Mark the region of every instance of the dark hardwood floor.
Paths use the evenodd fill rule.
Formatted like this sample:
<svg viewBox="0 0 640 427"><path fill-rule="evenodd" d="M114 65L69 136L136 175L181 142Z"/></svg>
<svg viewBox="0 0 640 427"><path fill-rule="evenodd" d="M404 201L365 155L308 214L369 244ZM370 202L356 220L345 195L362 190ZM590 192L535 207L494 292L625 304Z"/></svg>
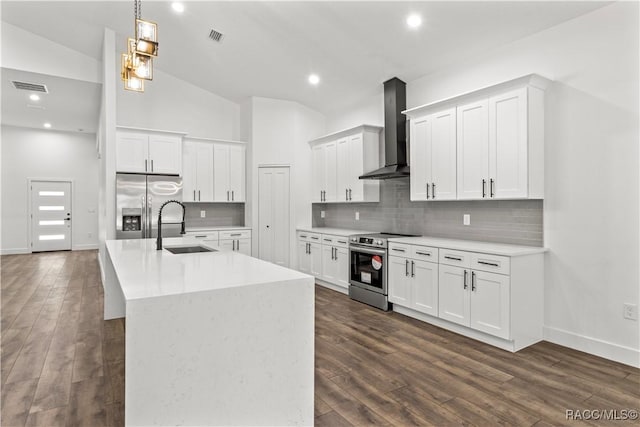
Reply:
<svg viewBox="0 0 640 427"><path fill-rule="evenodd" d="M637 424L630 421L567 421L565 410L606 409L640 409L640 370L548 343L541 343L514 354L506 352L394 313L385 313L353 301L341 294L317 286L316 291L316 326L315 421L318 426L395 425L606 425ZM102 290L95 251L1 256L2 311L1 316L2 426L123 426L124 408L124 321L102 321Z"/></svg>

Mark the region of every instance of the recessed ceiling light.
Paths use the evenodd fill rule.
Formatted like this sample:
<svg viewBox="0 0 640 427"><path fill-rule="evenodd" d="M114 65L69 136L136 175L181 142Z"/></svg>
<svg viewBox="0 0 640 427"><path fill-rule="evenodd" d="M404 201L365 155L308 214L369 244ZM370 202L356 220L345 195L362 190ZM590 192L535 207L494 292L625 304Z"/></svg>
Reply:
<svg viewBox="0 0 640 427"><path fill-rule="evenodd" d="M309 83L313 85L318 85L320 80L319 76L316 74L310 74L308 78Z"/></svg>
<svg viewBox="0 0 640 427"><path fill-rule="evenodd" d="M31 94L29 97L31 101L38 101L40 100L40 96L36 94Z"/></svg>
<svg viewBox="0 0 640 427"><path fill-rule="evenodd" d="M48 129L49 128L53 127L52 126L51 123L46 122L43 126Z"/></svg>
<svg viewBox="0 0 640 427"><path fill-rule="evenodd" d="M176 12L179 13L183 13L184 11L184 7L183 3L179 2L173 2L171 5L172 9Z"/></svg>
<svg viewBox="0 0 640 427"><path fill-rule="evenodd" d="M420 15L414 14L412 14L408 16L406 21L407 25L411 28L416 28L422 25L422 19Z"/></svg>

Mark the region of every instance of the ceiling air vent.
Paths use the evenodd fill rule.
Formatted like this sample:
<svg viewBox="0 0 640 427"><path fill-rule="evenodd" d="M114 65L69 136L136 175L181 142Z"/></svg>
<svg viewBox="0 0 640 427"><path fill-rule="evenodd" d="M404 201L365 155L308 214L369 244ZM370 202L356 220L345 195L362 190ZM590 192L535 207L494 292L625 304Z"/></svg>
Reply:
<svg viewBox="0 0 640 427"><path fill-rule="evenodd" d="M214 41L217 42L221 42L224 36L223 34L213 29L212 29L209 34L209 38Z"/></svg>
<svg viewBox="0 0 640 427"><path fill-rule="evenodd" d="M12 81L12 83L16 89L29 91L34 92L41 92L48 93L47 87L45 85L41 84L25 82L17 81Z"/></svg>

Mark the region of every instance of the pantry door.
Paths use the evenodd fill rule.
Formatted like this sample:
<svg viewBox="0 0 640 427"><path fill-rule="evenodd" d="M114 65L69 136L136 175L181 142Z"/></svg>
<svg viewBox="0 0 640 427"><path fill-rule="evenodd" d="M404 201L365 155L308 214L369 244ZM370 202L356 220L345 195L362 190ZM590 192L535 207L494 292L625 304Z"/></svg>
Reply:
<svg viewBox="0 0 640 427"><path fill-rule="evenodd" d="M71 237L72 224L71 195L71 181L42 181L34 180L30 182L31 202L31 252L70 250L72 246Z"/></svg>
<svg viewBox="0 0 640 427"><path fill-rule="evenodd" d="M289 268L290 234L290 194L289 167L259 167L258 198L258 224L259 228L258 239L258 258Z"/></svg>

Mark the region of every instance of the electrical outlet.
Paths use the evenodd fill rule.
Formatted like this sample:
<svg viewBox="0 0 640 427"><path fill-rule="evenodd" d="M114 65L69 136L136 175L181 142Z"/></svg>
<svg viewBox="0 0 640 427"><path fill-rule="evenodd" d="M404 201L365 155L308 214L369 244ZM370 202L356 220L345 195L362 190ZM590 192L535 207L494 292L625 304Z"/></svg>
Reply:
<svg viewBox="0 0 640 427"><path fill-rule="evenodd" d="M320 214L321 214L321 218L325 218L325 212L323 209Z"/></svg>
<svg viewBox="0 0 640 427"><path fill-rule="evenodd" d="M623 315L625 319L636 320L638 320L638 310L637 305L633 304L626 303L624 304L623 305Z"/></svg>
<svg viewBox="0 0 640 427"><path fill-rule="evenodd" d="M463 217L463 225L470 225L470 214L464 214Z"/></svg>
<svg viewBox="0 0 640 427"><path fill-rule="evenodd" d="M359 220L360 218L359 212L355 212L355 220Z"/></svg>
<svg viewBox="0 0 640 427"><path fill-rule="evenodd" d="M201 218L205 218L206 216L206 212L205 210L201 210L200 212L200 216Z"/></svg>

